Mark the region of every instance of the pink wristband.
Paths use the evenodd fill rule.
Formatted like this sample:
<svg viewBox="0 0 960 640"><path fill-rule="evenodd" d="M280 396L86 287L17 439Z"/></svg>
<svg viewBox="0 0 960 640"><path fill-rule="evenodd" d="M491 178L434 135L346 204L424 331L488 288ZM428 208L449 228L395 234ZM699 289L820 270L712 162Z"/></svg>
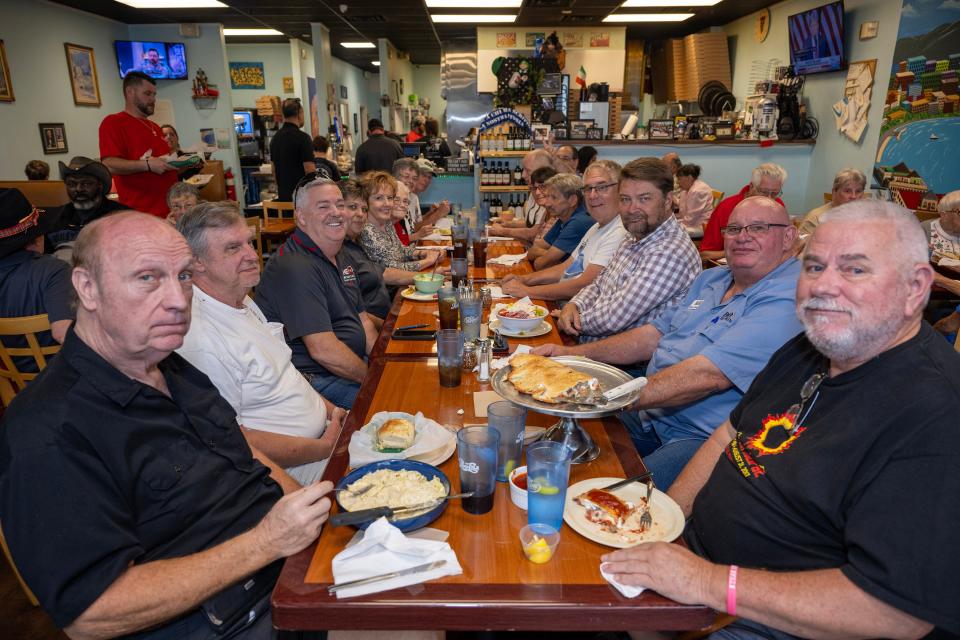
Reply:
<svg viewBox="0 0 960 640"><path fill-rule="evenodd" d="M727 588L726 611L730 616L736 616L737 585L738 565L730 565L728 573Z"/></svg>

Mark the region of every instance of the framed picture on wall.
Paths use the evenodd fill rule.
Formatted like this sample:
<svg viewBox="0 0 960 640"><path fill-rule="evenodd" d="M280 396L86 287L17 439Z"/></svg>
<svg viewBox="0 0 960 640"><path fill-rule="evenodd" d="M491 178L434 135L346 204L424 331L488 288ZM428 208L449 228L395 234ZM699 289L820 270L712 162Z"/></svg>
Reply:
<svg viewBox="0 0 960 640"><path fill-rule="evenodd" d="M649 139L653 140L656 139L673 139L674 125L674 121L671 119L662 119L658 120L652 119L648 121L648 131Z"/></svg>
<svg viewBox="0 0 960 640"><path fill-rule="evenodd" d="M65 131L64 123L39 123L40 136L44 154L52 154L67 153L68 149Z"/></svg>
<svg viewBox="0 0 960 640"><path fill-rule="evenodd" d="M348 94L347 87L342 85L340 87L340 97L345 100L348 99Z"/></svg>
<svg viewBox="0 0 960 640"><path fill-rule="evenodd" d="M85 106L100 106L101 102L95 60L94 49L70 43L64 43L67 65L75 104Z"/></svg>
<svg viewBox="0 0 960 640"><path fill-rule="evenodd" d="M0 40L0 101L9 102L14 102L14 94L3 40Z"/></svg>

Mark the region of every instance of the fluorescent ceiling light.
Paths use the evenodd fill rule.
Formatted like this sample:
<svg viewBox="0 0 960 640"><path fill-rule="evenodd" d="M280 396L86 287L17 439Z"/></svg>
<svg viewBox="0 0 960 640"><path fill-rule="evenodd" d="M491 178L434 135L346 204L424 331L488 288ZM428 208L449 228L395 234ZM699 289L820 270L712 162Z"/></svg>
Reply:
<svg viewBox="0 0 960 640"><path fill-rule="evenodd" d="M244 28L224 28L223 32L225 36L282 36L283 34L279 31L275 29L259 28L252 28L248 29Z"/></svg>
<svg viewBox="0 0 960 640"><path fill-rule="evenodd" d="M522 0L425 0L427 8L449 8L472 9L503 8L520 8L522 4Z"/></svg>
<svg viewBox="0 0 960 640"><path fill-rule="evenodd" d="M372 65L377 66L379 67L381 64L382 63L378 60L370 62Z"/></svg>
<svg viewBox="0 0 960 640"><path fill-rule="evenodd" d="M621 8L652 8L675 7L683 7L714 6L723 0L626 0L621 6Z"/></svg>
<svg viewBox="0 0 960 640"><path fill-rule="evenodd" d="M431 19L437 23L514 23L518 16L510 14L431 14Z"/></svg>
<svg viewBox="0 0 960 640"><path fill-rule="evenodd" d="M372 48L376 48L375 44L371 42L340 42L340 45L345 48L352 49Z"/></svg>
<svg viewBox="0 0 960 640"><path fill-rule="evenodd" d="M116 0L121 3L139 9L182 9L205 8L226 8L228 6L218 0Z"/></svg>
<svg viewBox="0 0 960 640"><path fill-rule="evenodd" d="M627 14L611 14L604 18L602 22L676 22L683 21L695 15L692 13L682 13L636 14L631 13Z"/></svg>

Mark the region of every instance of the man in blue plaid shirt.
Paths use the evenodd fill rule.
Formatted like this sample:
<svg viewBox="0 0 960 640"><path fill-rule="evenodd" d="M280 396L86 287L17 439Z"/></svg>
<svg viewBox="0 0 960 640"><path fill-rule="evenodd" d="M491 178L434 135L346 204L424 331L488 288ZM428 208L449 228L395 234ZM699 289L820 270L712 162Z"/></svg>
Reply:
<svg viewBox="0 0 960 640"><path fill-rule="evenodd" d="M564 308L558 321L562 331L579 337L580 343L595 341L645 324L655 319L667 308L681 299L701 269L701 259L684 228L673 215L669 195L673 188L673 177L666 164L656 158L639 158L622 167L619 179L620 216L624 227L630 235L624 240L603 272L591 283L578 292Z"/></svg>

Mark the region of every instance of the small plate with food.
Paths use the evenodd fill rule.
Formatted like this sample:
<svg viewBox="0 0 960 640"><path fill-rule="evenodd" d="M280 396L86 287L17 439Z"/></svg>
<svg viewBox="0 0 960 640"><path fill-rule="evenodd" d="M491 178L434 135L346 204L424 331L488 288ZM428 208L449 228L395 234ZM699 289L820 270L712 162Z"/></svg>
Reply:
<svg viewBox="0 0 960 640"><path fill-rule="evenodd" d="M350 472L336 484L336 500L340 511L356 511L384 506L398 508L419 505L443 498L450 494L450 483L445 474L434 466L414 460L385 460L365 465ZM437 505L425 510L411 513L390 522L402 531L409 531L423 527L437 519L446 508L448 501L444 500ZM364 530L372 521L368 521L355 526Z"/></svg>
<svg viewBox="0 0 960 640"><path fill-rule="evenodd" d="M411 285L401 291L401 296L404 298L415 301L428 302L436 301L438 297L437 293L423 293L417 290L415 286Z"/></svg>
<svg viewBox="0 0 960 640"><path fill-rule="evenodd" d="M601 544L617 548L627 548L642 542L662 541L671 542L683 532L685 521L682 511L675 501L661 491L654 489L651 495L649 507L653 522L648 528L641 525L641 517L647 505L645 483L634 483L609 491L601 489L622 479L608 477L586 479L567 488L563 520L573 529L585 537Z"/></svg>
<svg viewBox="0 0 960 640"><path fill-rule="evenodd" d="M348 448L351 468L377 461L391 459L404 459L415 460L434 465L442 463L452 455L456 447L456 439L455 435L435 421L425 417L419 412L415 415L402 412L388 412L384 411L374 414L368 423L352 434Z"/></svg>
<svg viewBox="0 0 960 640"><path fill-rule="evenodd" d="M488 325L489 331L497 331L502 334L509 337L522 338L536 337L548 334L552 331L552 327L548 321L542 319L534 328L527 330L522 330L508 329L498 318L492 318Z"/></svg>

